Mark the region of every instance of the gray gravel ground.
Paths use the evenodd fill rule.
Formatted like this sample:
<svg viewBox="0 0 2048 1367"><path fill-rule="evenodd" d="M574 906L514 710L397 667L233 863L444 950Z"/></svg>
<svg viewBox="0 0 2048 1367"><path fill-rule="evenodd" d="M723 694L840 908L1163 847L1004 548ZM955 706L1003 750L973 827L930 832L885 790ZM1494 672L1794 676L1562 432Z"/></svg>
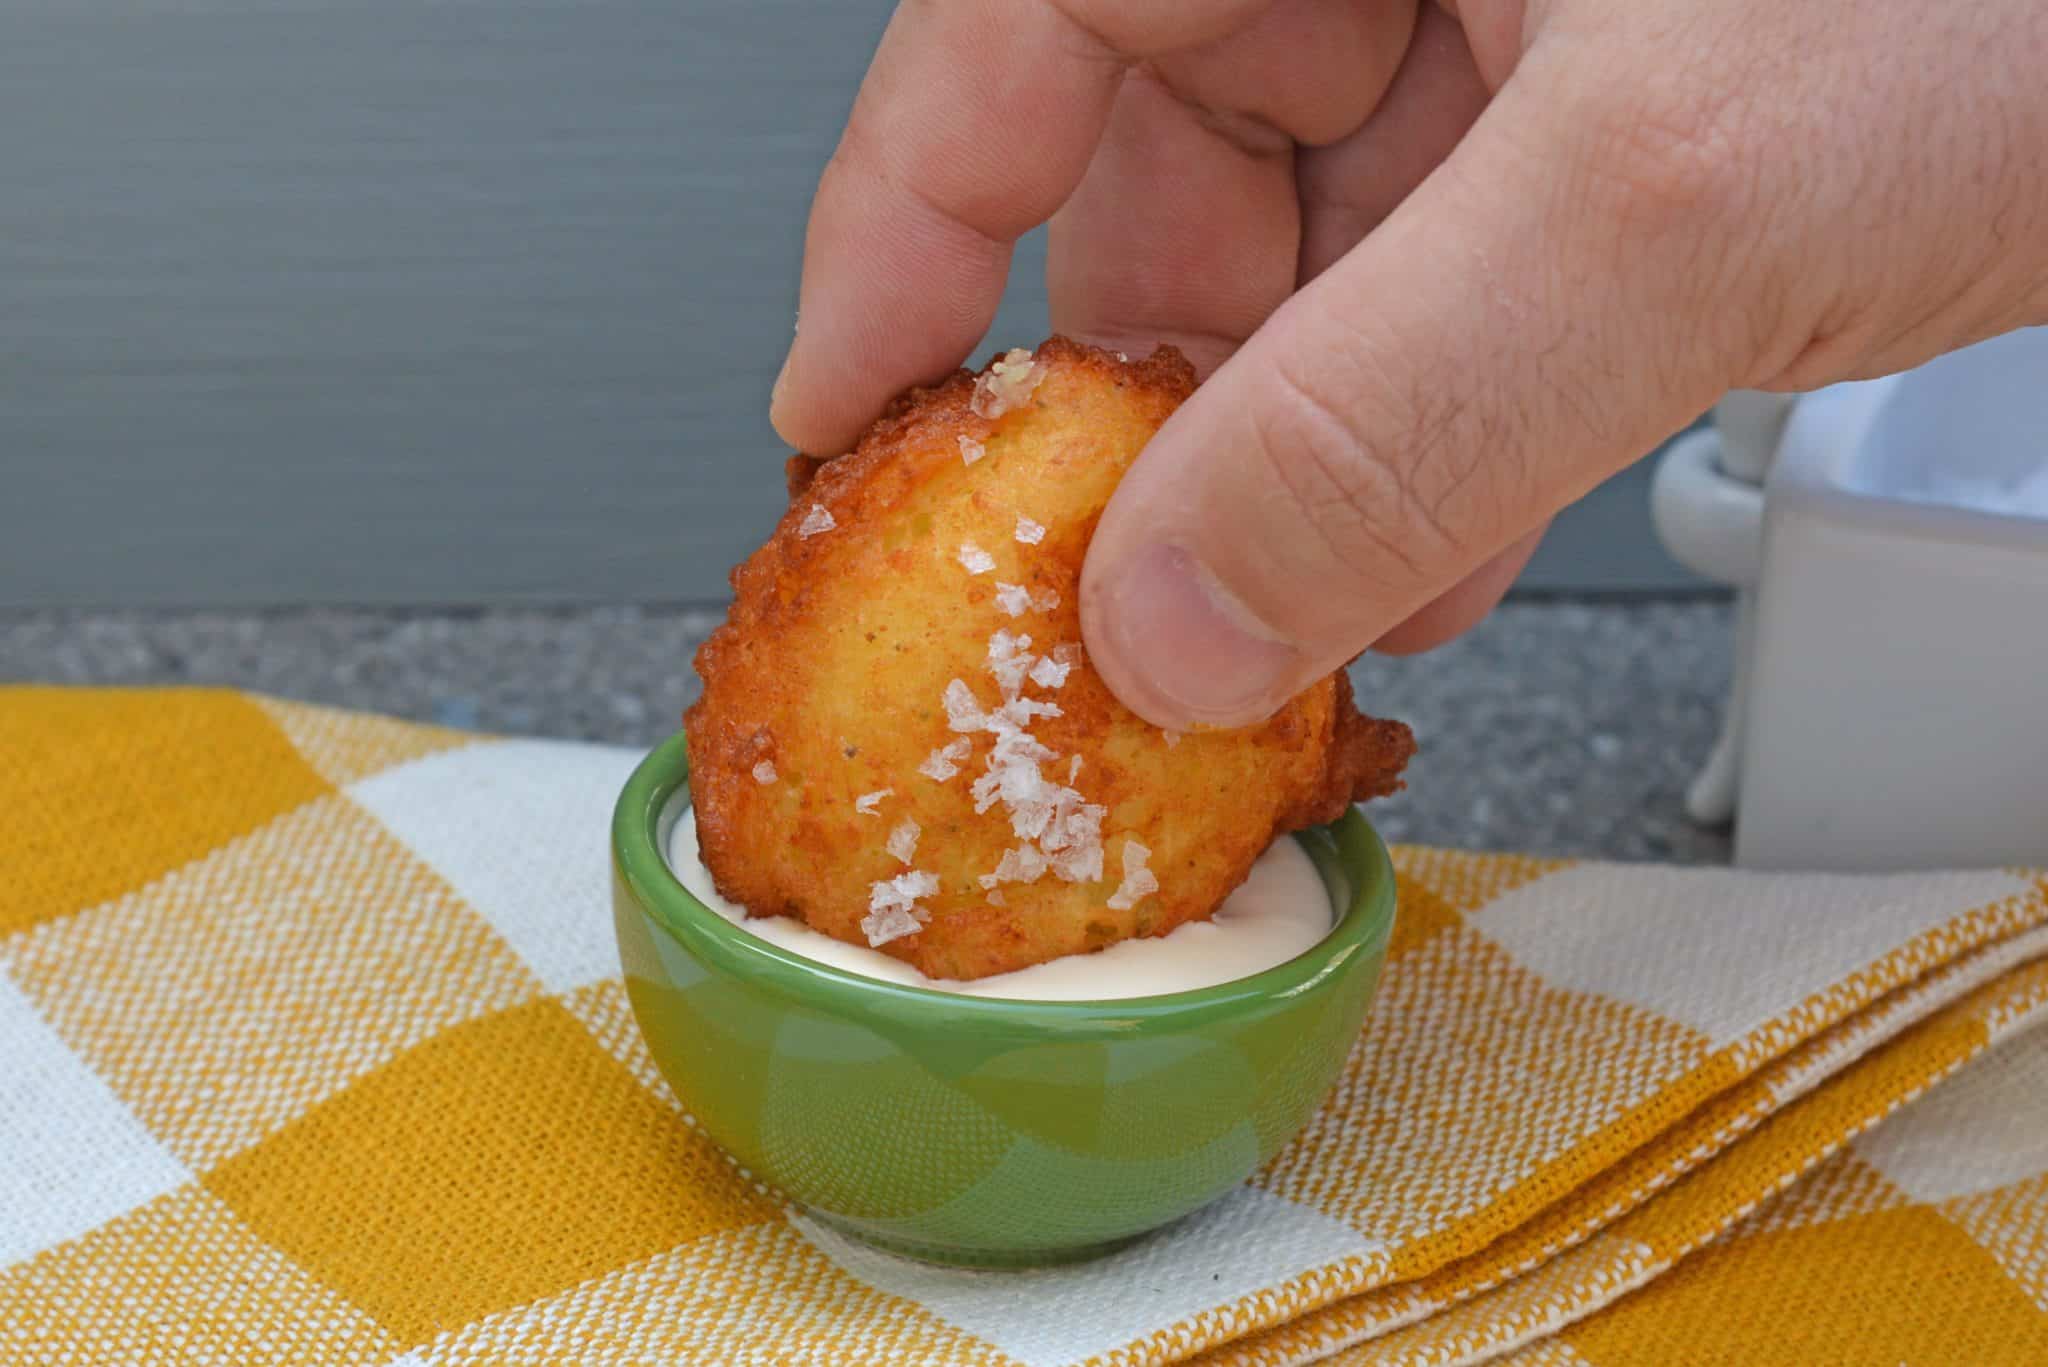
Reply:
<svg viewBox="0 0 2048 1367"><path fill-rule="evenodd" d="M1424 656L1400 660L1369 657L1354 670L1364 708L1410 722L1421 740L1408 791L1370 811L1389 839L1465 847L1690 862L1726 861L1727 837L1690 826L1679 807L1684 785L1713 742L1729 670L1731 611L1724 601L1635 603L1513 602L1460 641ZM696 689L689 655L718 617L702 609L607 607L575 610L41 613L0 615L0 680L99 684L217 684L496 732L650 744L671 730Z"/></svg>

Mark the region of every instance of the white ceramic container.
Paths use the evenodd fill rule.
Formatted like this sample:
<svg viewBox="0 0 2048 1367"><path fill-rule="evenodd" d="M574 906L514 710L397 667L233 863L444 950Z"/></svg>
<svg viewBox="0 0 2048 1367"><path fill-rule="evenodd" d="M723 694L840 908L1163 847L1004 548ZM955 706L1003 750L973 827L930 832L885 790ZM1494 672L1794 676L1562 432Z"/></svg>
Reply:
<svg viewBox="0 0 2048 1367"><path fill-rule="evenodd" d="M1735 862L1749 867L1867 870L2048 862L2048 328L2011 333L1908 372L1803 395L1791 410L1764 484L1759 560L1741 674L1744 698L1736 734Z"/></svg>

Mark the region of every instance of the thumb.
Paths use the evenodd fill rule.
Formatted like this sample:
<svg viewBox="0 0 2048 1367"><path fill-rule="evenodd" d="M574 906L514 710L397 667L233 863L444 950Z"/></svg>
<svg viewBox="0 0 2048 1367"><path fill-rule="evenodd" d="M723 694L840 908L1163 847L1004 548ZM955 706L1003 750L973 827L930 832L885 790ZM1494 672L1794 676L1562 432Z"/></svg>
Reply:
<svg viewBox="0 0 2048 1367"><path fill-rule="evenodd" d="M1740 311L1708 308L1731 275L1745 188L1741 168L1713 151L1723 140L1675 109L1660 117L1601 82L1550 73L1539 44L1445 163L1352 252L1289 301L1161 429L1121 483L1093 538L1082 580L1082 625L1092 662L1131 709L1162 727L1256 722L1541 527L1557 511L1707 408L1741 366Z"/></svg>

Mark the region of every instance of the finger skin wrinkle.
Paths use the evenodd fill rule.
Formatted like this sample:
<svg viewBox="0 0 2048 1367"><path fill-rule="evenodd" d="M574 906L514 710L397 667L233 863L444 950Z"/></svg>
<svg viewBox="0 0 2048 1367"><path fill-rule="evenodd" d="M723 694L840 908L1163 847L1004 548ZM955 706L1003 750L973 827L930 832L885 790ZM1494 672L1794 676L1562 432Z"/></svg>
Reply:
<svg viewBox="0 0 2048 1367"><path fill-rule="evenodd" d="M1343 140L1361 127L1384 98L1408 49L1417 16L1413 0L1273 0L1226 39L1188 48L1148 62L1158 79L1243 151L1259 155L1290 154L1296 145L1327 146Z"/></svg>
<svg viewBox="0 0 2048 1367"><path fill-rule="evenodd" d="M1495 525L1505 510L1496 506L1484 520L1464 506L1474 498L1498 493L1507 481L1501 480L1500 462L1519 459L1515 444L1498 441L1460 395L1447 394L1425 406L1408 455L1410 498L1425 523L1445 545L1453 542L1446 529L1455 526L1471 529ZM1488 478L1478 484L1473 483L1484 469Z"/></svg>
<svg viewBox="0 0 2048 1367"><path fill-rule="evenodd" d="M1128 78L1150 81L1192 112L1196 120L1206 131L1244 155L1261 160L1292 156L1296 145L1290 136L1263 117L1252 112L1223 110L1210 107L1177 88L1155 65L1148 63L1135 69Z"/></svg>
<svg viewBox="0 0 2048 1367"><path fill-rule="evenodd" d="M1007 251L1019 236L1033 225L1017 226L1014 220L991 215L992 222L980 223L973 221L973 209L956 208L943 202L915 179L902 176L884 160L876 160L873 170L875 177L893 195L908 203L939 226L970 237L984 250Z"/></svg>
<svg viewBox="0 0 2048 1367"><path fill-rule="evenodd" d="M957 185L984 186L977 194L949 192L943 180L935 185L934 168L981 155L978 149L931 148L922 166L900 169L890 151L891 141L877 120L855 118L849 124L844 138L828 163L823 180L844 180L855 186L867 180L883 188L884 194L861 196L875 203L904 202L939 224L972 236L988 247L1005 249L1045 216L1037 203L1022 203L1008 187L993 184L988 176L970 175L957 178ZM821 200L828 192L821 187Z"/></svg>
<svg viewBox="0 0 2048 1367"><path fill-rule="evenodd" d="M1398 452L1366 438L1341 404L1323 403L1324 409L1343 423L1360 461L1385 471L1386 502L1399 503L1393 534L1375 536L1375 553L1392 556L1419 576L1422 565L1455 556L1477 522L1457 515L1459 497L1476 487L1498 491L1502 484L1490 479L1475 487L1470 480L1505 454L1480 409L1472 405L1452 386L1428 387L1413 374L1399 373L1383 358L1413 353L1427 342L1418 336L1405 340L1391 328L1374 329L1347 311L1332 311L1324 320L1344 333L1325 349L1328 356L1346 358L1356 373L1351 389L1384 397L1378 407L1387 417L1385 431L1406 434ZM1349 500L1355 519L1370 530L1387 523L1387 515L1369 516L1374 505L1353 495ZM1317 385L1289 375L1293 390L1312 396L1320 392ZM1467 527L1465 536L1452 530Z"/></svg>
<svg viewBox="0 0 2048 1367"><path fill-rule="evenodd" d="M1574 381L1571 367L1602 365L1600 347L1584 345L1571 336L1580 326L1567 320L1553 340L1536 354L1537 368L1548 391L1570 416L1572 422L1589 442L1605 442L1610 425L1602 419L1602 404L1590 390L1604 379L1614 394L1626 393L1622 376L1615 374L1599 377L1586 376Z"/></svg>
<svg viewBox="0 0 2048 1367"><path fill-rule="evenodd" d="M1731 227L1745 222L1757 199L1757 172L1735 125L1741 118L1739 94L1717 90L1712 96L1632 101L1600 112L1577 157L1579 172L1590 191L1608 206L1613 231L1635 241L1676 233L1697 241L1709 227Z"/></svg>
<svg viewBox="0 0 2048 1367"><path fill-rule="evenodd" d="M1224 38L1262 10L1270 0L1148 0L1103 0L1099 5L1083 0L1043 0L1044 5L1102 50L1135 62L1163 56ZM942 5L950 0L931 0Z"/></svg>
<svg viewBox="0 0 2048 1367"><path fill-rule="evenodd" d="M1313 157L1303 154L1298 157L1297 183L1299 187L1304 219L1313 217L1321 221L1323 231L1352 243L1359 241L1378 223L1380 215L1367 213L1351 195L1311 169L1315 164Z"/></svg>
<svg viewBox="0 0 2048 1367"><path fill-rule="evenodd" d="M1370 584L1384 580L1388 561L1402 570L1405 584L1418 586L1425 582L1425 556L1417 551L1411 531L1420 530L1439 542L1443 533L1429 520L1418 530L1406 517L1415 506L1398 471L1361 438L1352 421L1339 406L1327 400L1283 361L1273 367L1272 376L1280 391L1280 401L1269 407L1254 404L1253 416L1261 425L1259 446L1275 479L1289 492L1332 563Z"/></svg>
<svg viewBox="0 0 2048 1367"><path fill-rule="evenodd" d="M839 196L884 209L903 198L996 244L1008 244L1050 216L1078 182L1126 63L1048 3L1020 13L955 1L946 5L925 5L923 16L892 21L891 30L924 31L927 49L915 59L877 56L826 172Z"/></svg>
<svg viewBox="0 0 2048 1367"><path fill-rule="evenodd" d="M1066 54L1081 60L1102 62L1125 69L1143 57L1127 53L1114 44L1091 22L1057 0L1043 0L1044 6L1060 23L1071 45ZM958 2L958 0L926 0L933 6Z"/></svg>

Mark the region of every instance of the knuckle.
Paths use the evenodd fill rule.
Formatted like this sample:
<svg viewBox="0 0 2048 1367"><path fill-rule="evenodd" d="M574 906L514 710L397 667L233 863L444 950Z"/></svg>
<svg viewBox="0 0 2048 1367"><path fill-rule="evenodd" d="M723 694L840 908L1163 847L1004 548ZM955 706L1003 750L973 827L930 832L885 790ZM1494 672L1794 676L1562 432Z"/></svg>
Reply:
<svg viewBox="0 0 2048 1367"><path fill-rule="evenodd" d="M1273 369L1271 401L1259 406L1257 448L1271 482L1289 501L1299 523L1337 573L1384 591L1388 587L1419 591L1429 587L1431 567L1443 565L1456 555L1456 541L1443 498L1429 498L1418 486L1418 466L1383 439L1369 435L1359 398L1368 388L1340 397L1330 377L1307 375L1284 364ZM1381 432L1414 432L1419 414L1392 410L1375 395L1370 409Z"/></svg>
<svg viewBox="0 0 2048 1367"><path fill-rule="evenodd" d="M1616 222L1632 232L1686 231L1741 221L1757 201L1757 159L1744 153L1744 112L1733 96L1721 91L1636 93L1631 98L1604 100L1591 120L1581 164L1592 194L1604 202Z"/></svg>
<svg viewBox="0 0 2048 1367"><path fill-rule="evenodd" d="M977 245L1003 248L1033 224L1019 220L999 189L985 185L974 176L972 158L954 152L950 134L942 134L933 144L940 152L913 164L906 162L887 134L880 115L864 115L851 119L821 175L821 194L851 194L863 184L881 187L889 198L924 220Z"/></svg>

